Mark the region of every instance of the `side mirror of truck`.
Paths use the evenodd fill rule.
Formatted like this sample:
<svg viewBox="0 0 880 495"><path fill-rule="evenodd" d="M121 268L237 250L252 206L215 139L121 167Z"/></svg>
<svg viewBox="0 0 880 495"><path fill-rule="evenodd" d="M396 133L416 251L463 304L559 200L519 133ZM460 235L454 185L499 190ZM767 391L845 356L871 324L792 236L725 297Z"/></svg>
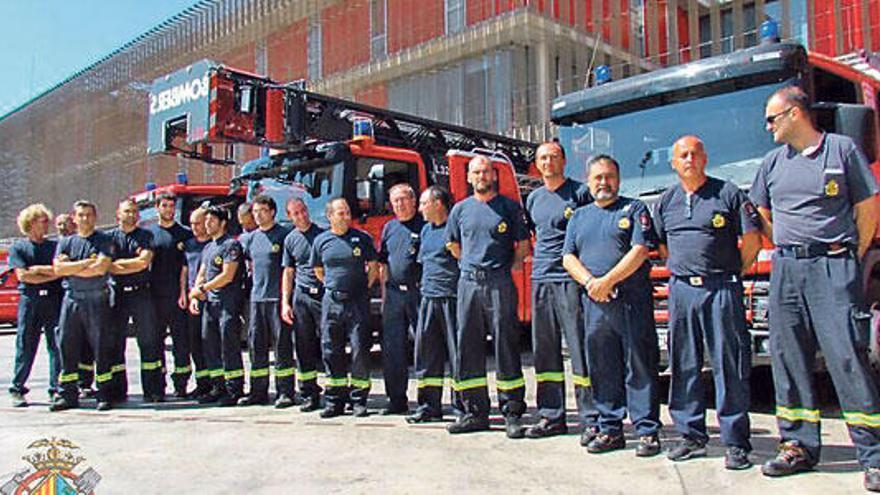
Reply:
<svg viewBox="0 0 880 495"><path fill-rule="evenodd" d="M869 163L873 163L877 158L874 123L875 123L874 111L870 107L863 105L832 102L817 102L811 107L818 127L827 132L832 132L848 136L853 139L867 157Z"/></svg>

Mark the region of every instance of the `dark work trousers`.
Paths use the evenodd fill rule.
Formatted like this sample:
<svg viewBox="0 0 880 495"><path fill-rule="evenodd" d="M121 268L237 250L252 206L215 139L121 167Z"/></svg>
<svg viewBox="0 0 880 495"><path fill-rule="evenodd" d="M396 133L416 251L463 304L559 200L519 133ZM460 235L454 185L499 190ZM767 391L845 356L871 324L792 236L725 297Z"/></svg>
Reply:
<svg viewBox="0 0 880 495"><path fill-rule="evenodd" d="M113 389L120 399L127 393L126 354L127 330L130 317L136 327L136 336L140 357L140 372L143 395L163 396L165 392L165 380L162 368L162 350L155 320L154 308L152 303L148 286L117 285L111 288L111 319L116 339L113 368Z"/></svg>
<svg viewBox="0 0 880 495"><path fill-rule="evenodd" d="M407 401L408 369L408 356L410 336L414 336L417 324L420 299L419 287L393 284L389 282L385 287L385 299L383 305L383 329L381 346L385 387L386 394L392 404L399 404L406 405Z"/></svg>
<svg viewBox="0 0 880 495"><path fill-rule="evenodd" d="M82 355L80 359L79 372L79 387L82 389L89 389L94 385L95 363L95 355L87 339L81 342L81 349Z"/></svg>
<svg viewBox="0 0 880 495"><path fill-rule="evenodd" d="M153 302L163 363L165 369L165 345L166 329L170 333L172 341L172 353L174 361L174 366L171 376L175 390L186 390L188 380L192 373L191 357L193 352L192 345L192 337L188 330L186 311L179 307L177 298L164 295L154 295Z"/></svg>
<svg viewBox="0 0 880 495"><path fill-rule="evenodd" d="M61 365L56 334L61 301L61 294L58 290L40 289L33 288L22 291L19 299L17 316L18 322L16 337L16 350L13 377L9 391L27 394L29 390L26 386L38 348L41 333L45 335L45 343L49 361L49 386L48 391L50 395L59 392L58 381Z"/></svg>
<svg viewBox="0 0 880 495"><path fill-rule="evenodd" d="M206 391L210 389L211 381L211 371L206 362L203 346L201 328L201 315L192 315L187 312L185 315L186 319L187 329L190 339L190 343L191 357L195 366L195 374L196 384L199 391ZM204 308L204 302L199 301L200 313Z"/></svg>
<svg viewBox="0 0 880 495"><path fill-rule="evenodd" d="M570 351L576 404L582 425L592 427L597 425L598 414L593 403L583 337L583 315L580 301L581 287L573 281L532 282L532 338L537 388L537 404L539 416L555 423L565 423L565 398L564 365L562 356L561 343L564 335Z"/></svg>
<svg viewBox="0 0 880 495"><path fill-rule="evenodd" d="M219 301L206 301L202 308L202 342L207 366L210 371L212 382L216 388L225 382L225 393L231 397L239 397L243 395L244 374L240 340L241 324L239 312L241 305L239 299L234 297Z"/></svg>
<svg viewBox="0 0 880 495"><path fill-rule="evenodd" d="M106 288L92 291L64 292L59 319L59 345L61 353L62 369L59 379L62 397L71 405L78 405L78 386L80 361L82 354L82 343L87 340L92 349L96 351L96 364L97 400L107 402L110 398L110 387L113 376L112 369L116 339L114 333L115 327L109 324L109 293Z"/></svg>
<svg viewBox="0 0 880 495"><path fill-rule="evenodd" d="M424 297L420 303L415 345L415 369L418 382L418 409L434 416L442 415L441 399L445 380L444 375L445 366L448 361L451 376L455 376L457 329L457 297ZM458 413L464 412L459 392L452 391L453 409Z"/></svg>
<svg viewBox="0 0 880 495"><path fill-rule="evenodd" d="M601 432L611 435L623 434L623 421L628 412L638 436L657 435L661 426L659 418L659 393L658 372L659 350L653 312L652 288L647 285L629 289L619 288L617 297L606 303L595 302L581 289L581 300L583 305L586 352L593 388L593 398L599 413L599 427Z"/></svg>
<svg viewBox="0 0 880 495"><path fill-rule="evenodd" d="M294 326L296 359L299 367L298 374L300 385L300 393L306 397L317 397L322 390L317 383L318 370L322 368L321 351L321 302L324 295L324 290L316 287L307 287L295 286L292 303L294 315Z"/></svg>
<svg viewBox="0 0 880 495"><path fill-rule="evenodd" d="M795 441L807 450L813 463L819 462L821 445L819 403L814 383L815 355L818 345L835 388L851 438L856 447L859 463L865 467L880 467L880 402L878 398L878 386L867 362L869 343L869 315L865 309L860 265L851 254L798 259L784 256L778 249L773 258L769 304L770 318L770 344L777 408L776 413L782 441Z"/></svg>
<svg viewBox="0 0 880 495"><path fill-rule="evenodd" d="M251 300L250 309L248 335L251 362L250 379L250 396L255 397L267 397L269 385L269 360L270 336L274 344L275 362L276 391L278 395L284 394L292 397L294 390L295 372L293 356L292 328L280 319L280 302L276 300L272 301L255 301Z"/></svg>
<svg viewBox="0 0 880 495"><path fill-rule="evenodd" d="M525 383L522 372L519 344L519 325L516 314L517 302L517 293L508 270L461 272L458 288L457 320L460 324L457 347L458 351L454 388L461 393L466 413L482 418L489 417L490 407L486 370L486 342L487 332L492 334L497 365L496 384L501 412L504 416L520 417L525 411Z"/></svg>
<svg viewBox="0 0 880 495"><path fill-rule="evenodd" d="M369 296L367 291L357 294L332 290L326 290L322 303L321 334L322 353L326 372L328 376L325 397L328 407L335 408L342 407L347 400L356 405L366 405L370 389L369 360L370 339L369 322ZM350 361L345 349L346 343L350 343L351 351Z"/></svg>
<svg viewBox="0 0 880 495"><path fill-rule="evenodd" d="M751 367L750 335L746 327L742 283L736 274L702 277L671 277L668 302L669 314L669 360L671 372L669 410L677 431L687 437L700 443L706 443L709 437L706 430L703 382L701 376L706 348L712 365L715 385L715 404L723 444L750 450L750 423L748 413L750 402L749 378Z"/></svg>

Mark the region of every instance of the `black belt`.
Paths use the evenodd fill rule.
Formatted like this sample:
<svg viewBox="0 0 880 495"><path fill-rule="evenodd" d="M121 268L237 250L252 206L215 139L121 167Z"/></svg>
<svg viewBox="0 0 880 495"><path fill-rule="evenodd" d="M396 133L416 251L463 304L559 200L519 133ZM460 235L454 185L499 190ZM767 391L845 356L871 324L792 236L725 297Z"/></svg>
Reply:
<svg viewBox="0 0 880 495"><path fill-rule="evenodd" d="M721 274L717 274L698 276L682 276L674 275L675 279L693 287L702 287L714 284L728 282L736 283L741 281L740 276L734 273L725 273Z"/></svg>
<svg viewBox="0 0 880 495"><path fill-rule="evenodd" d="M836 256L848 254L856 255L856 247L847 243L814 243L815 244L779 245L776 247L776 251L779 256L799 259L812 258L824 256Z"/></svg>
<svg viewBox="0 0 880 495"><path fill-rule="evenodd" d="M403 284L390 281L386 282L386 287L391 288L398 290L402 292L407 292L411 290L418 290L419 286L417 283L409 284Z"/></svg>
<svg viewBox="0 0 880 495"><path fill-rule="evenodd" d="M297 289L303 294L309 295L314 298L320 298L323 294L323 287L312 286L304 285L297 285Z"/></svg>
<svg viewBox="0 0 880 495"><path fill-rule="evenodd" d="M22 290L22 294L28 297L49 297L59 295L60 293L59 289L37 288L29 287Z"/></svg>
<svg viewBox="0 0 880 495"><path fill-rule="evenodd" d="M149 288L149 283L144 283L140 284L117 284L113 287L115 291L123 293L127 293L136 292L140 290Z"/></svg>
<svg viewBox="0 0 880 495"><path fill-rule="evenodd" d="M478 269L474 270L462 271L460 276L466 279L474 281L483 281L491 279L499 278L503 276L509 276L510 274L508 269L501 269L487 270Z"/></svg>

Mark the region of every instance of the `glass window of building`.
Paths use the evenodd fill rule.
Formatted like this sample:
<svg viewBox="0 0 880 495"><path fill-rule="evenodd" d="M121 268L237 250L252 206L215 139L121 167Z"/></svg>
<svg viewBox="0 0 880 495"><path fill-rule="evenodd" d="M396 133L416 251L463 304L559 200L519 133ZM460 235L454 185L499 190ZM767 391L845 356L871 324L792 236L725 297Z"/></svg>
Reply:
<svg viewBox="0 0 880 495"><path fill-rule="evenodd" d="M460 32L464 29L465 23L465 0L444 0L445 22L446 34L455 34Z"/></svg>
<svg viewBox="0 0 880 495"><path fill-rule="evenodd" d="M377 59L387 56L387 0L371 0L370 6L371 36L371 59Z"/></svg>

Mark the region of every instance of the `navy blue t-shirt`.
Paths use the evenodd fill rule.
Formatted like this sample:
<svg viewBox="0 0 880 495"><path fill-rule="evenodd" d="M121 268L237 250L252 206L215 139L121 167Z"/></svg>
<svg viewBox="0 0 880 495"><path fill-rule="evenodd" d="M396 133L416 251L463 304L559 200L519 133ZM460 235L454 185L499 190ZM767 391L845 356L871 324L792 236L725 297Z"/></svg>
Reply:
<svg viewBox="0 0 880 495"><path fill-rule="evenodd" d="M479 270L509 270L513 262L515 243L527 239L529 235L523 211L518 203L501 195L497 195L486 203L471 196L454 205L447 222L447 241L459 243L461 247L460 269L464 272Z"/></svg>
<svg viewBox="0 0 880 495"><path fill-rule="evenodd" d="M812 154L804 156L789 145L782 146L768 153L758 171L750 191L750 196L755 205L771 209L773 224L773 242L777 245L788 245L818 243L858 243L858 236L852 206L878 193L878 186L865 157L850 137L830 133L824 135L822 142Z"/></svg>
<svg viewBox="0 0 880 495"><path fill-rule="evenodd" d="M245 256L251 261L251 269L253 281L251 291L251 301L276 301L280 299L280 293L283 249L284 241L291 230L276 223L267 231L260 229L253 231L241 239Z"/></svg>
<svg viewBox="0 0 880 495"><path fill-rule="evenodd" d="M111 238L114 246L114 260L138 258L143 250L153 250L153 237L152 233L145 229L137 227L127 234L118 227L109 231L108 234ZM122 275L110 275L110 286L135 285L139 285L144 284L150 280L150 270L147 268L139 272Z"/></svg>
<svg viewBox="0 0 880 495"><path fill-rule="evenodd" d="M199 270L201 266L201 259L203 251L210 241L198 241L196 237L192 237L184 241L184 249L183 251L186 262L187 270L187 288L190 289L194 287Z"/></svg>
<svg viewBox="0 0 880 495"><path fill-rule="evenodd" d="M209 301L228 301L237 299L241 294L243 267L244 260L242 247L238 240L224 233L220 238L210 241L203 250L201 262L205 269L205 282L212 280L222 272L224 263L239 263L233 280L222 288L209 291L207 297Z"/></svg>
<svg viewBox="0 0 880 495"><path fill-rule="evenodd" d="M310 261L313 267L324 267L324 284L327 289L362 294L367 290L368 278L365 270L367 261L377 261L378 255L374 246L372 237L368 233L351 227L346 233L340 236L328 230L317 236L314 242Z"/></svg>
<svg viewBox="0 0 880 495"><path fill-rule="evenodd" d="M421 231L421 242L417 260L422 266L421 293L422 297L456 297L459 274L458 260L450 253L446 246L446 223L436 225L427 221Z"/></svg>
<svg viewBox="0 0 880 495"><path fill-rule="evenodd" d="M13 269L17 268L24 269L34 266L52 266L57 246L57 241L46 239L39 243L35 243L29 239L15 241L9 250L8 255L8 266ZM25 293L29 293L42 290L61 291L61 281L58 280L42 284L29 284L19 280L18 289Z"/></svg>
<svg viewBox="0 0 880 495"><path fill-rule="evenodd" d="M575 210L591 202L592 198L587 187L578 181L567 179L560 187L553 191L543 186L530 193L526 202L526 211L530 226L535 232L536 236L534 248L532 272L531 276L532 280L545 282L554 281L568 281L570 277L562 265L562 251L567 225Z"/></svg>
<svg viewBox="0 0 880 495"><path fill-rule="evenodd" d="M729 273L739 273L742 267L738 238L744 233L760 229L760 221L757 210L745 194L733 183L708 176L706 182L689 197L680 184L666 190L659 202L655 216L655 224L660 243L667 245L669 255L667 265L673 275L680 276L702 276Z"/></svg>
<svg viewBox="0 0 880 495"><path fill-rule="evenodd" d="M577 210L569 221L562 254L574 254L593 276L600 277L608 273L636 244L652 249L656 248L657 242L650 215L646 206L641 201L620 196L616 202L604 208L592 203ZM624 288L641 286L649 283L650 264L646 262L620 285Z"/></svg>
<svg viewBox="0 0 880 495"><path fill-rule="evenodd" d="M379 257L379 262L386 264L387 281L388 285L416 285L421 277L421 267L417 259L422 228L426 224L419 214L404 223L394 218L383 227Z"/></svg>
<svg viewBox="0 0 880 495"><path fill-rule="evenodd" d="M302 289L308 290L321 287L321 283L316 277L311 260L312 247L316 238L326 230L313 223L304 233L295 228L285 237L282 264L285 268L295 268L295 284Z"/></svg>
<svg viewBox="0 0 880 495"><path fill-rule="evenodd" d="M101 255L113 259L115 249L111 238L105 232L95 231L90 235L84 238L78 234L63 237L58 243L54 257L64 254L72 261L79 261L87 259L95 260ZM62 284L65 290L73 292L98 290L107 288L109 274L96 277L81 277L73 276L65 277Z"/></svg>
<svg viewBox="0 0 880 495"><path fill-rule="evenodd" d="M163 296L176 298L179 294L179 279L182 268L186 262L183 254L185 241L192 237L192 232L176 222L170 227L166 228L156 224L151 225L149 229L153 236L153 246L154 254L151 266L151 290L153 294Z"/></svg>

